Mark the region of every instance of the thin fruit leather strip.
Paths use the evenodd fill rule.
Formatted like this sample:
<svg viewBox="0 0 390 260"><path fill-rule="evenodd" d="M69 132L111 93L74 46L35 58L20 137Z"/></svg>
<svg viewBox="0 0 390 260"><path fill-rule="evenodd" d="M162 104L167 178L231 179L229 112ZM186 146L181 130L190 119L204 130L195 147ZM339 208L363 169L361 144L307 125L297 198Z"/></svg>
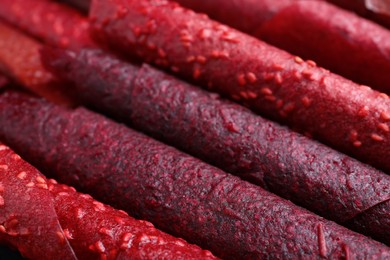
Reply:
<svg viewBox="0 0 390 260"><path fill-rule="evenodd" d="M209 14L212 18L238 29L253 35L271 44L307 59L312 59L320 65L356 82L367 85L384 92L390 93L390 79L387 74L390 69L390 31L372 22L324 1L313 0L309 1L303 0L285 0L281 1L259 0L228 1L220 0L212 1L176 0L180 3L195 10ZM248 16L248 19L240 19Z"/></svg>
<svg viewBox="0 0 390 260"><path fill-rule="evenodd" d="M48 180L35 168L23 160L6 146L0 144L0 200L1 204L0 211L0 243L6 243L18 249L26 257L32 259L153 259L216 259L210 252L204 251L197 246L188 244L183 240L164 233L154 228L151 223L129 217L125 212L116 210L97 201L88 195L77 193L74 188L59 184L53 180Z"/></svg>
<svg viewBox="0 0 390 260"><path fill-rule="evenodd" d="M44 68L41 62L39 52L40 48L42 47L40 43L4 23L0 21L0 72L12 79L19 84L25 87L31 91L56 103L70 105L74 103L72 99L67 95L65 87L48 71Z"/></svg>
<svg viewBox="0 0 390 260"><path fill-rule="evenodd" d="M69 48L78 48L81 46L95 46L89 35L88 30L89 24L86 17L82 16L78 11L69 7L64 4L49 0L0 0L0 18L47 43L58 46Z"/></svg>
<svg viewBox="0 0 390 260"><path fill-rule="evenodd" d="M374 91L366 86L361 86L316 66L314 62L306 62L259 40L211 20L204 16L180 7L175 3L162 0L138 1L132 0L92 1L91 20L91 28L96 38L113 49L141 58L146 62L155 64L181 76L238 101L262 115L290 126L377 167L390 172L390 131L389 127L390 113L390 101L387 95Z"/></svg>
<svg viewBox="0 0 390 260"><path fill-rule="evenodd" d="M372 20L390 29L390 1L386 0L326 0L343 8L353 11L362 16Z"/></svg>
<svg viewBox="0 0 390 260"><path fill-rule="evenodd" d="M75 52L60 49L46 48L42 51L43 63L60 78L73 83L73 92L81 103L127 123L136 128L177 147L242 178L248 180L327 218L343 224L355 222L361 226L358 230L390 245L388 216L390 212L390 176L371 167L277 124L257 116L243 107L227 101L219 99L217 94L209 93L172 77L147 65L141 68L119 60L99 50L85 49ZM371 213L379 221L366 221ZM374 208L381 208L380 211L374 213Z"/></svg>
<svg viewBox="0 0 390 260"><path fill-rule="evenodd" d="M384 245L313 214L252 184L241 180L199 160L85 109L68 110L45 101L25 94L14 92L5 92L0 97L0 137L5 140L24 156L44 169L49 170L60 180L83 190L118 208L124 209L133 215L152 222L162 229L209 249L220 257L230 259L255 258L303 258L318 259L322 257L339 258L345 257L368 258L383 258L390 257L390 248Z"/></svg>

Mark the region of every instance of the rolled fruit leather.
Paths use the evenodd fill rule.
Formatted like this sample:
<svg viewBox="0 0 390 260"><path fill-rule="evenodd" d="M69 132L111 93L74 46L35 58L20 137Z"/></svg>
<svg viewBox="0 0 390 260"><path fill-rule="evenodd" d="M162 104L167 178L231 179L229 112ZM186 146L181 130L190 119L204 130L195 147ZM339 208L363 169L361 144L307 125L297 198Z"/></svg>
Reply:
<svg viewBox="0 0 390 260"><path fill-rule="evenodd" d="M217 94L207 92L146 65L139 67L120 60L100 50L92 49L83 49L75 52L61 49L44 48L41 52L44 65L58 77L71 83L74 96L80 103L124 122L135 128L219 167L225 171L232 173L327 218L352 228L390 245L390 223L388 217L390 213L390 176L302 135L256 115L244 107L219 98Z"/></svg>
<svg viewBox="0 0 390 260"><path fill-rule="evenodd" d="M63 4L50 0L0 0L0 18L18 28L30 34L46 43L67 48L77 49L77 48L85 46L95 46L94 41L90 38L88 30L89 24L87 18L85 17L76 10ZM27 9L29 13L25 13Z"/></svg>
<svg viewBox="0 0 390 260"><path fill-rule="evenodd" d="M290 257L320 259L324 257L337 258L390 258L390 248L380 243L324 219L277 196L190 156L99 115L81 108L73 110L51 104L44 100L21 93L7 91L0 96L0 138L6 141L25 158L38 165L46 173L50 173L63 182L76 187L95 196L99 199L116 207L128 211L133 216L153 222L158 227L173 234L212 251L218 256L227 259L250 258L285 258Z"/></svg>
<svg viewBox="0 0 390 260"><path fill-rule="evenodd" d="M196 246L157 230L151 223L129 217L125 212L116 210L95 200L91 196L79 193L73 188L65 185L59 184L53 179L48 180L35 168L22 159L5 145L0 144L0 243L9 245L19 250L23 256L29 259L127 259L131 258L148 259L216 259L211 253Z"/></svg>
<svg viewBox="0 0 390 260"><path fill-rule="evenodd" d="M231 28L211 20L205 16L183 8L175 3L163 0L138 1L133 0L92 1L90 16L92 32L100 42L128 55L132 55L170 71L175 74L244 104L259 114L303 132L337 149L385 171L390 174L390 127L390 100L387 95L359 85L317 66L311 61L306 62L299 58Z"/></svg>
<svg viewBox="0 0 390 260"><path fill-rule="evenodd" d="M387 74L390 69L390 31L383 27L371 21L324 1L312 0L281 0L277 1L269 0L236 0L228 1L218 0L212 1L178 0L176 1L199 12L204 12L214 19L250 34L275 46L306 59L315 60L319 65L358 83L366 85L383 92L390 93L390 79Z"/></svg>
<svg viewBox="0 0 390 260"><path fill-rule="evenodd" d="M42 96L53 102L65 105L73 105L74 101L69 96L67 92L67 88L48 71L43 66L39 57L39 51L42 46L39 42L35 40L3 22L0 21L0 72L18 84L41 96Z"/></svg>

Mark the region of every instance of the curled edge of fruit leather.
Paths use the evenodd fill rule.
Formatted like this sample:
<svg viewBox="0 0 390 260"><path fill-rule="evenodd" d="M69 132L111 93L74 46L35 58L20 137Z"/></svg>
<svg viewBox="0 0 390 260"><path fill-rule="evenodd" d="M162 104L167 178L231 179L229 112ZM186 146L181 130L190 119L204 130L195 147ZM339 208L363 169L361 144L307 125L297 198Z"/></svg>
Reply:
<svg viewBox="0 0 390 260"><path fill-rule="evenodd" d="M23 256L31 258L58 259L77 259L77 258L62 229L55 208L53 198L48 188L47 180L32 166L26 163L16 154L6 146L0 143L0 242L16 248L20 251ZM36 246L31 247L32 243Z"/></svg>

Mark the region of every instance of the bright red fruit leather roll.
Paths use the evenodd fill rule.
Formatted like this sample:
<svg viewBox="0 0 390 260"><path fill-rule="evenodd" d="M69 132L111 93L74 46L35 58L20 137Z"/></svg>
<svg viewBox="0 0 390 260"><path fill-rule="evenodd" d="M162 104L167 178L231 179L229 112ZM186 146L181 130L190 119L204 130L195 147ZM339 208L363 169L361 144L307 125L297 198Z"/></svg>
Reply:
<svg viewBox="0 0 390 260"><path fill-rule="evenodd" d="M132 215L152 222L158 227L180 237L209 249L222 258L232 259L253 258L302 258L319 259L323 257L336 258L390 258L390 248L382 244L322 218L254 185L233 176L190 156L92 112L82 108L71 110L25 94L14 92L4 92L0 97L0 137L4 140L23 156L63 182L72 185L118 208L127 210Z"/></svg>
<svg viewBox="0 0 390 260"><path fill-rule="evenodd" d="M136 128L192 154L227 171L235 174L334 221L347 225L353 222L359 231L390 245L390 176L332 149L256 115L239 105L220 99L217 94L209 93L172 77L145 64L142 68L121 61L99 50L85 49L75 52L58 49L45 48L42 52L44 64L58 77L73 83L72 91L81 102L96 110L101 111L125 122Z"/></svg>
<svg viewBox="0 0 390 260"><path fill-rule="evenodd" d="M89 24L86 18L75 10L63 4L48 0L0 0L0 18L40 39L45 42L58 46L73 48L77 48L81 46L93 46L94 42L90 39L88 31Z"/></svg>
<svg viewBox="0 0 390 260"><path fill-rule="evenodd" d="M197 246L188 244L184 240L173 237L158 230L149 222L134 219L124 212L116 210L95 200L91 196L78 193L71 187L59 184L53 179L48 180L36 169L4 145L0 144L0 243L7 244L16 248L26 257L30 259L178 259L216 259L210 252L204 251Z"/></svg>
<svg viewBox="0 0 390 260"><path fill-rule="evenodd" d="M351 10L378 23L379 23L388 28L390 28L390 1L386 0L328 0L326 1L331 2L343 8Z"/></svg>
<svg viewBox="0 0 390 260"><path fill-rule="evenodd" d="M49 72L43 67L39 57L39 49L41 48L41 44L15 29L0 21L0 72L12 79L29 90L54 102L64 104L71 104L74 102L63 92L64 88L60 87L61 83Z"/></svg>
<svg viewBox="0 0 390 260"><path fill-rule="evenodd" d="M269 0L235 0L231 1L219 0L208 1L186 0L176 0L180 3L195 10L209 14L211 18L215 19L253 35L271 44L307 59L312 59L320 65L361 84L365 84L384 92L390 93L390 78L388 74L390 70L390 31L372 22L324 1L288 0L277 1Z"/></svg>
<svg viewBox="0 0 390 260"><path fill-rule="evenodd" d="M153 63L229 97L237 100L262 115L290 126L360 159L386 171L390 172L390 101L389 97L364 86L360 86L337 75L316 66L314 62L302 60L252 37L209 19L205 16L183 8L175 3L162 0L139 1L135 0L103 0L93 1L90 14L91 28L96 38L115 49L140 58L149 63Z"/></svg>

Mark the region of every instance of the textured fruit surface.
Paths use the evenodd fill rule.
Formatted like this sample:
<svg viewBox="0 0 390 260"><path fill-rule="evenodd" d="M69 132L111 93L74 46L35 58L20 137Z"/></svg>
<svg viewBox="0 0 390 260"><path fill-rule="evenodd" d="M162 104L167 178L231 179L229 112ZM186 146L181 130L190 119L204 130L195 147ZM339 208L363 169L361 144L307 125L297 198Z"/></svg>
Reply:
<svg viewBox="0 0 390 260"><path fill-rule="evenodd" d="M0 21L0 72L12 79L19 84L33 92L46 98L54 102L62 104L72 104L73 102L71 98L63 91L66 89L61 82L56 79L53 75L44 68L41 62L39 51L42 46L39 42L25 35L21 32Z"/></svg>
<svg viewBox="0 0 390 260"><path fill-rule="evenodd" d="M138 220L128 216L125 212L116 210L95 200L91 196L78 193L71 187L59 184L53 179L48 180L41 173L4 145L0 144L0 242L9 244L17 248L26 258L39 259L128 259L130 257L140 259L216 259L210 252L201 250L198 246L190 245L182 239L175 238L158 230L149 222Z"/></svg>
<svg viewBox="0 0 390 260"><path fill-rule="evenodd" d="M390 31L370 21L323 1L289 0L278 1L264 0L238 0L228 1L220 0L212 1L178 0L176 1L193 10L206 13L212 18L245 32L253 35L271 44L307 59L314 60L321 66L359 83L367 85L384 92L390 93L390 79L387 74L390 69Z"/></svg>
<svg viewBox="0 0 390 260"><path fill-rule="evenodd" d="M94 42L90 39L88 31L89 24L86 18L75 10L65 5L49 0L0 0L0 18L45 42L53 45L71 48L77 48L81 46L94 46Z"/></svg>
<svg viewBox="0 0 390 260"><path fill-rule="evenodd" d="M354 221L360 225L359 231L390 244L388 217L390 213L390 176L332 149L270 121L255 115L246 108L219 98L217 94L209 93L146 65L141 68L119 60L99 50L85 49L75 52L58 49L44 49L42 53L44 63L56 76L72 83L74 96L82 103L94 109L105 113L155 137L166 142L240 177L246 179L325 217L343 224ZM375 212L378 221L368 221L367 217ZM359 215L367 216L358 221L353 219ZM382 206L380 211L370 209Z"/></svg>
<svg viewBox="0 0 390 260"><path fill-rule="evenodd" d="M48 188L47 182L38 171L24 161L7 147L1 144L0 146L0 242L13 245L26 257L38 259L44 256L63 259L77 259L68 241L64 239L65 235L60 223L59 223L52 196Z"/></svg>
<svg viewBox="0 0 390 260"><path fill-rule="evenodd" d="M324 257L339 258L352 255L357 258L385 258L390 256L390 249L382 244L315 215L254 185L239 179L188 155L85 109L68 110L40 99L16 92L5 92L0 97L0 136L25 158L38 165L47 173L55 174L57 179L82 190L111 205L127 211L133 216L150 221L160 228L210 250L222 258L259 258L264 257L285 258L289 257L306 258L319 258Z"/></svg>
<svg viewBox="0 0 390 260"><path fill-rule="evenodd" d="M316 66L312 61L304 61L254 38L209 19L205 16L183 8L175 3L163 0L138 1L134 0L92 1L92 8L90 13L91 27L96 38L115 49L142 59L202 85L238 101L260 114L288 125L328 144L390 173L390 99L385 95L364 86L360 86L348 80Z"/></svg>

